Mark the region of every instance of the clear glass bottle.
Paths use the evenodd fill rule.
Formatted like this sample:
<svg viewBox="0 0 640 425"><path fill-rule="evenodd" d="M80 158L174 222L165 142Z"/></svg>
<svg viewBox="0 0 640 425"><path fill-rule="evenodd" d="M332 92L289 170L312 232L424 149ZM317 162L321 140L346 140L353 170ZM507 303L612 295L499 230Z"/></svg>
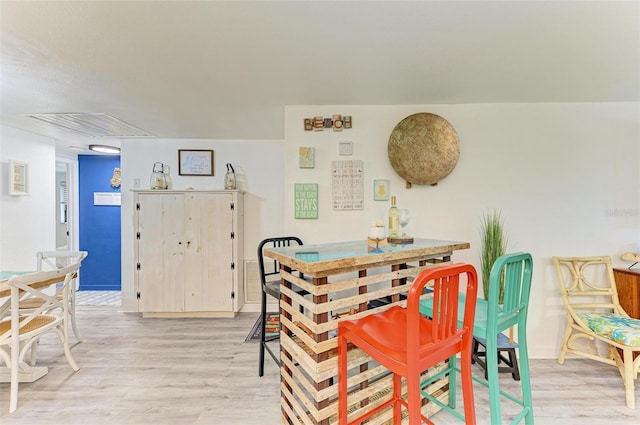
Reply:
<svg viewBox="0 0 640 425"><path fill-rule="evenodd" d="M388 212L388 238L395 238L399 237L399 211L396 205L396 196L391 196L391 206Z"/></svg>
<svg viewBox="0 0 640 425"><path fill-rule="evenodd" d="M163 168L165 180L165 189L169 190L173 189L172 184L172 179L170 173L170 166L167 164L163 164Z"/></svg>

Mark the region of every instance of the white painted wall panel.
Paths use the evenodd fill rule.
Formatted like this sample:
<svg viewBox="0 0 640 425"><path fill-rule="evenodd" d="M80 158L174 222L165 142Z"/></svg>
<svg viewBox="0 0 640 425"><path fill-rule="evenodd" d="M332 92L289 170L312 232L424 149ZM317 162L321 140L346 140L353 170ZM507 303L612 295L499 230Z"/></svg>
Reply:
<svg viewBox="0 0 640 425"><path fill-rule="evenodd" d="M8 127L1 127L0 142L1 185L0 200L0 268L4 270L26 270L35 269L36 262L35 253L41 250L55 250L56 225L55 220L55 149L53 140ZM9 159L27 163L28 196L8 196L8 163Z"/></svg>
<svg viewBox="0 0 640 425"><path fill-rule="evenodd" d="M373 179L391 179L391 195L397 195L398 207L411 209L411 221L406 230L414 236L469 241L472 249L455 254L454 259L479 266L479 225L483 210L500 209L507 223L510 251L530 251L534 257L534 276L529 324L531 357L553 357L557 355L564 325L564 316L551 263L551 256L612 255L615 264L622 264L618 256L625 251L640 250L640 160L640 106L636 103L572 104L497 104L374 106L290 106L285 109L285 231L302 237L305 244L365 238L371 221L385 218L390 202L373 201ZM394 172L387 158L388 137L397 123L415 112L431 112L442 116L454 126L460 137L461 158L453 172L436 186L414 186L406 190L404 181ZM332 211L330 160L362 159L365 171L365 211ZM292 185L306 182L319 182L319 220L294 220ZM303 131L303 118L333 114L352 115L353 130L310 132ZM298 146L316 147L316 165L314 169L298 169ZM354 141L354 153L352 157L338 156L338 141Z"/></svg>

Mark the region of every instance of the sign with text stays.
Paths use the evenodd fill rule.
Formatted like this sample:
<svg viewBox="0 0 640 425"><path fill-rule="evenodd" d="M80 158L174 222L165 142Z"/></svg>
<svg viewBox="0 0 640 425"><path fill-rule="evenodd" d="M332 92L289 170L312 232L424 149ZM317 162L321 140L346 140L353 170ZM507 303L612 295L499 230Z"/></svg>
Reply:
<svg viewBox="0 0 640 425"><path fill-rule="evenodd" d="M308 183L296 183L294 190L294 199L295 219L318 219L318 184Z"/></svg>

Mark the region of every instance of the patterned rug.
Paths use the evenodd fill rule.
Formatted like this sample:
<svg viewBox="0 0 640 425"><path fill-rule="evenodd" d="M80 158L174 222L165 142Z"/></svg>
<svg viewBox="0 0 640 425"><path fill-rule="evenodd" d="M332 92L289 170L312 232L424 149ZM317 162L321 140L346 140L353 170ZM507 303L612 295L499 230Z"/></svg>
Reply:
<svg viewBox="0 0 640 425"><path fill-rule="evenodd" d="M76 306L121 306L121 291L76 291Z"/></svg>
<svg viewBox="0 0 640 425"><path fill-rule="evenodd" d="M265 339L268 341L278 336L280 329L279 317L279 313L267 313L266 326L266 330ZM245 340L245 342L259 342L261 335L261 316L259 316Z"/></svg>

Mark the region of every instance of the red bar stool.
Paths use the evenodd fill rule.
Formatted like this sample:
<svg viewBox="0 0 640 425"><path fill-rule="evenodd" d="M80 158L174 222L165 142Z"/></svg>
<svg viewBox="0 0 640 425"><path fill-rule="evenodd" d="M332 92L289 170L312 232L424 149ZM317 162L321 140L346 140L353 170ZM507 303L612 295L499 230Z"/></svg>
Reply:
<svg viewBox="0 0 640 425"><path fill-rule="evenodd" d="M406 308L394 306L383 312L352 321L343 321L338 324L338 372L339 424L357 424L393 405L394 424L401 424L402 406L408 411L410 425L418 425L423 421L429 424L434 424L421 414L421 395L440 406L468 424L476 424L471 371L472 335L477 289L477 272L471 264L452 264L422 271L414 280L409 291ZM350 342L393 373L393 394L391 399L360 417L348 420L348 400L347 347ZM446 374L450 376L450 389L449 406L440 402L421 389ZM464 416L455 411L455 369L457 353L461 353L461 376L464 406ZM426 285L433 281L433 319L421 316L419 309L420 298ZM448 359L449 368L425 382L421 382L421 373ZM461 286L465 286L467 295L462 325L458 321L458 297ZM407 400L402 397L402 376L407 380Z"/></svg>

